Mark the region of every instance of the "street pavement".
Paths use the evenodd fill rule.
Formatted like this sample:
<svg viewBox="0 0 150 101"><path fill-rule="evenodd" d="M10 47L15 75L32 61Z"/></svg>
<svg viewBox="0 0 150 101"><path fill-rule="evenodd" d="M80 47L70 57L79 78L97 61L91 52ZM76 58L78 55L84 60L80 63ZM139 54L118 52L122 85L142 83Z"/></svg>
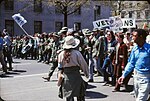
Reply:
<svg viewBox="0 0 150 101"><path fill-rule="evenodd" d="M54 73L54 74L51 79L50 82L47 82L42 79L43 76L47 76L49 68L49 65L42 63L37 63L37 61L35 60L28 60L18 59L14 59L13 67L13 71L10 71L10 73L5 75L2 75L2 71L0 74L0 96L3 100L8 101L65 101L65 99L60 99L58 96L57 77L57 69ZM88 87L86 91L86 97L85 101L135 101L135 100L132 94L131 96L129 92L133 90L125 91L124 92L124 87L121 87L121 91L119 92L112 92L112 91L114 88L115 87L103 86L103 77L101 76L97 76L99 77L94 77L94 82L92 83L88 83ZM132 88L133 82L133 78L131 78L129 82L129 88Z"/></svg>

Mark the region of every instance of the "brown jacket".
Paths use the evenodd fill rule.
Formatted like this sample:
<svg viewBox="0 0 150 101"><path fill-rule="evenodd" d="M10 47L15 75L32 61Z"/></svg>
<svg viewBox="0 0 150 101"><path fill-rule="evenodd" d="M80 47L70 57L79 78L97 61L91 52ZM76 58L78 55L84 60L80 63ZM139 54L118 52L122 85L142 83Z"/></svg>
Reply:
<svg viewBox="0 0 150 101"><path fill-rule="evenodd" d="M117 77L115 78L119 78L122 74L122 69L123 71L126 64L127 64L128 54L127 48L126 44L122 43L121 43L118 50L118 55L115 54L117 53L115 53L113 61L114 67L114 75ZM116 56L117 58L117 64L116 61Z"/></svg>
<svg viewBox="0 0 150 101"><path fill-rule="evenodd" d="M121 43L118 50L117 60L117 64L118 64L121 64L119 65L125 67L127 63L128 57L128 52L126 44L122 43ZM113 59L113 64L116 64L115 62L116 60L116 51Z"/></svg>

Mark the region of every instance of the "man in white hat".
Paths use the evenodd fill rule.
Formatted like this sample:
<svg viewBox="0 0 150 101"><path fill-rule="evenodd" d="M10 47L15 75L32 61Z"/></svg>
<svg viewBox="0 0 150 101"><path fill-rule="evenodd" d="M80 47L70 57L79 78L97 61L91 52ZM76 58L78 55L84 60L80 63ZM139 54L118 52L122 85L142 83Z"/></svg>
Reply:
<svg viewBox="0 0 150 101"><path fill-rule="evenodd" d="M63 84L61 85L63 90L62 89L63 96L60 97L66 97L66 101L74 101L74 97L77 97L77 101L85 101L85 97L84 99L85 93L85 89L86 91L84 80L83 80L79 71L81 70L79 69L83 70L85 76L86 76L87 79L89 75L88 72L89 72L88 67L88 66L81 53L76 49L80 43L79 39L75 38L72 36L67 36L65 39L65 44L64 42L63 48L64 50L59 54L58 59L58 70L59 68L58 78L62 78L59 76L64 75L64 82L62 82Z"/></svg>

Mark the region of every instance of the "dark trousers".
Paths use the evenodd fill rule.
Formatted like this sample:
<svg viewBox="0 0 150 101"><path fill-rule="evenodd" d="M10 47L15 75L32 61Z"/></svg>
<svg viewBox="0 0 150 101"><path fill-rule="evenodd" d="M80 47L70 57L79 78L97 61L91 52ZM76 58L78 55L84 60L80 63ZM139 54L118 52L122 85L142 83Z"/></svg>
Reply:
<svg viewBox="0 0 150 101"><path fill-rule="evenodd" d="M7 49L3 51L4 53L4 59L6 63L9 63L9 70L12 70L12 59L11 52L11 48L9 49Z"/></svg>
<svg viewBox="0 0 150 101"><path fill-rule="evenodd" d="M115 81L116 79L115 90L120 90L120 86L121 86L117 81L121 76L122 75L122 71L121 64L116 64L114 67L114 75L115 79L114 77Z"/></svg>
<svg viewBox="0 0 150 101"><path fill-rule="evenodd" d="M53 61L50 65L51 65L50 68L50 70L48 75L50 78L53 74L53 73L57 67L58 66L58 62L57 61Z"/></svg>
<svg viewBox="0 0 150 101"><path fill-rule="evenodd" d="M77 101L85 101L85 97L84 96L82 97L77 97ZM67 96L66 101L74 101L74 98L72 97L68 97Z"/></svg>

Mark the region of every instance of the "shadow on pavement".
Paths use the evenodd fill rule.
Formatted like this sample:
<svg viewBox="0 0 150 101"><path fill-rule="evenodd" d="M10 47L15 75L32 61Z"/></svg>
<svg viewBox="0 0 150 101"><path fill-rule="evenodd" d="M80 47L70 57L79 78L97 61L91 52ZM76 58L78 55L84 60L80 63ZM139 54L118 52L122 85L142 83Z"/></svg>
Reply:
<svg viewBox="0 0 150 101"><path fill-rule="evenodd" d="M105 98L108 96L101 93L92 91L86 91L86 95L85 98L88 99L92 99Z"/></svg>
<svg viewBox="0 0 150 101"><path fill-rule="evenodd" d="M5 78L12 77L14 76L10 76L5 74L1 74L0 77L1 78ZM0 99L0 101L1 101L1 100Z"/></svg>
<svg viewBox="0 0 150 101"><path fill-rule="evenodd" d="M28 72L25 70L13 70L8 72L5 74L0 74L0 78L4 78L13 77L15 75L19 75L24 72Z"/></svg>
<svg viewBox="0 0 150 101"><path fill-rule="evenodd" d="M127 89L122 90L119 92L132 92L133 90L133 85L129 85L128 84Z"/></svg>
<svg viewBox="0 0 150 101"><path fill-rule="evenodd" d="M13 70L13 72L28 72L25 70Z"/></svg>
<svg viewBox="0 0 150 101"><path fill-rule="evenodd" d="M87 85L87 89L97 88L96 87L96 86L89 84Z"/></svg>
<svg viewBox="0 0 150 101"><path fill-rule="evenodd" d="M14 61L12 62L16 64L21 63L21 62Z"/></svg>

